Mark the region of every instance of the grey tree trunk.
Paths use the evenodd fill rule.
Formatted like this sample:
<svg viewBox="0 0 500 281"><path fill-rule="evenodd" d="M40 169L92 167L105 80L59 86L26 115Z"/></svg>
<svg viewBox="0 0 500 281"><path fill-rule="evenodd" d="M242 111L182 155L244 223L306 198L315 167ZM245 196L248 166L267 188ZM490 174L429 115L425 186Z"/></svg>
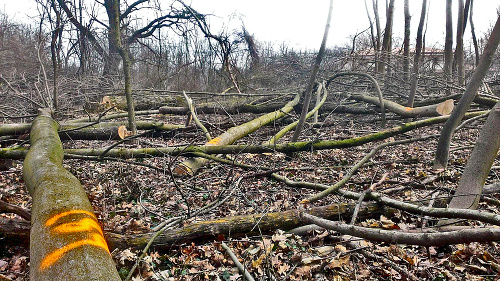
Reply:
<svg viewBox="0 0 500 281"><path fill-rule="evenodd" d="M333 8L333 0L330 0L328 16L321 45L316 58L308 84L306 89L301 115L293 136L291 141L295 142L297 141L303 129L306 118L307 113L309 109L309 106L312 94L313 86L316 79L317 74L319 70L319 67L324 56L328 34L329 31Z"/></svg>
<svg viewBox="0 0 500 281"><path fill-rule="evenodd" d="M410 92L408 99L408 104L407 102L408 107L413 107L415 97L416 93L418 79L419 73L419 67L420 59L422 51L423 39L422 41L423 28L425 21L427 0L422 0L422 6L420 19L417 32L416 45L416 52L415 54L413 68Z"/></svg>
<svg viewBox="0 0 500 281"><path fill-rule="evenodd" d="M382 45L382 51L381 62L378 66L378 68L377 73L382 74L384 74L386 69L386 64L390 59L390 55L391 51L390 49L392 37L393 16L394 10L394 0L390 0L389 5L387 9L387 16L386 23Z"/></svg>
<svg viewBox="0 0 500 281"><path fill-rule="evenodd" d="M449 153L449 148L452 136L456 128L469 108L476 95L491 64L494 55L500 41L500 17L498 17L495 25L491 33L479 63L467 86L464 94L441 131L441 135L438 142L434 163L434 170L441 171L446 169Z"/></svg>
<svg viewBox="0 0 500 281"><path fill-rule="evenodd" d="M452 80L452 71L453 49L452 51L453 40L452 11L452 0L446 0L446 29L444 57L444 72L446 76L446 81L451 82ZM447 89L448 94L452 93Z"/></svg>
<svg viewBox="0 0 500 281"><path fill-rule="evenodd" d="M403 65L404 79L406 82L410 82L410 36L411 18L409 8L409 0L405 0L404 5L405 27L404 33L403 50Z"/></svg>
<svg viewBox="0 0 500 281"><path fill-rule="evenodd" d="M465 168L454 196L449 204L449 208L476 209L480 199L483 187L500 147L500 103L498 103L491 111L486 122L483 127Z"/></svg>
<svg viewBox="0 0 500 281"><path fill-rule="evenodd" d="M464 29L464 0L458 0L458 19L457 23L456 48L455 52L457 68L457 73L458 81L459 85L464 85L465 80L464 57L463 35Z"/></svg>

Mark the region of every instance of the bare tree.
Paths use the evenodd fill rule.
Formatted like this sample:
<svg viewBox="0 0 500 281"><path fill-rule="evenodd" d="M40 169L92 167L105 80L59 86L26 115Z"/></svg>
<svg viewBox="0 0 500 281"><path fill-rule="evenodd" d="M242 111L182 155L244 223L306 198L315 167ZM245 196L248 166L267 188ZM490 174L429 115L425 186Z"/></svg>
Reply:
<svg viewBox="0 0 500 281"><path fill-rule="evenodd" d="M473 0L470 0L470 11L469 16L471 31L473 42L475 57L475 65L477 66L479 63L479 57L480 59L478 44L476 36L475 31L473 20Z"/></svg>
<svg viewBox="0 0 500 281"><path fill-rule="evenodd" d="M376 44L375 55L376 61L375 66L375 70L378 74L379 66L381 64L380 59L381 37L381 32L380 19L378 11L378 0L372 0L373 11L374 13L374 17L376 29Z"/></svg>
<svg viewBox="0 0 500 281"><path fill-rule="evenodd" d="M404 5L404 9L405 27L404 31L403 52L403 64L404 80L409 83L410 77L409 69L410 61L410 36L411 18L409 10L409 0L405 0Z"/></svg>
<svg viewBox="0 0 500 281"><path fill-rule="evenodd" d="M469 108L478 91L489 68L496 50L500 42L500 16L499 16L493 29L489 37L487 44L481 57L478 65L468 84L465 92L448 120L445 124L442 130L437 147L434 163L434 169L438 171L446 170L449 153L451 138L456 128Z"/></svg>
<svg viewBox="0 0 500 281"><path fill-rule="evenodd" d="M390 59L391 50L390 45L391 47L392 33L393 20L394 6L394 0L390 0L386 13L386 23L382 45L382 53L381 62L378 66L378 68L377 73L384 74L385 72L386 67L386 63L388 63Z"/></svg>
<svg viewBox="0 0 500 281"><path fill-rule="evenodd" d="M446 0L446 28L444 58L444 72L446 76L447 81L451 83L452 71L453 49L452 51L453 40L452 35L453 37L452 14L452 0Z"/></svg>
<svg viewBox="0 0 500 281"><path fill-rule="evenodd" d="M306 91L300 118L291 141L296 142L301 134L305 121L307 113L309 109L309 106L312 94L313 86L322 60L325 52L329 29L332 15L333 7L333 0L330 0L328 16L321 45L315 60L309 81L307 85Z"/></svg>
<svg viewBox="0 0 500 281"><path fill-rule="evenodd" d="M427 0L422 0L422 6L420 19L417 32L416 44L415 55L414 59L412 77L411 82L410 93L408 99L408 107L413 107L416 91L419 73L419 69L420 59L422 51L423 39L422 41L423 28L425 21Z"/></svg>
<svg viewBox="0 0 500 281"><path fill-rule="evenodd" d="M458 83L462 86L464 83L465 78L464 61L464 54L463 37L463 33L465 28L464 13L464 0L458 0L458 18L457 25L456 44L455 55L456 59L457 69Z"/></svg>

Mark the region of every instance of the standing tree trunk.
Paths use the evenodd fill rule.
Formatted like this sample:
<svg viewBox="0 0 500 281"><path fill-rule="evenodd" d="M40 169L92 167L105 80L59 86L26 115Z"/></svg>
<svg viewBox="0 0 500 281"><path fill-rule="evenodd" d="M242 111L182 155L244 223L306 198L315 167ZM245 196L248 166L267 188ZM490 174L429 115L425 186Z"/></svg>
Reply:
<svg viewBox="0 0 500 281"><path fill-rule="evenodd" d="M479 63L479 59L480 59L478 44L476 36L475 31L473 20L473 0L471 0L470 3L470 16L469 16L471 31L473 42L475 54L475 63L476 67Z"/></svg>
<svg viewBox="0 0 500 281"><path fill-rule="evenodd" d="M333 0L330 0L328 16L321 45L316 58L308 84L306 90L302 109L300 118L293 136L291 141L295 142L297 141L303 129L309 107L310 102L313 88L316 77L319 70L319 67L324 56L330 25L332 15L333 7Z"/></svg>
<svg viewBox="0 0 500 281"><path fill-rule="evenodd" d="M410 62L410 36L411 18L409 10L409 0L405 0L404 5L405 28L404 30L403 53L403 66L404 78L405 82L410 82L410 66L409 68Z"/></svg>
<svg viewBox="0 0 500 281"><path fill-rule="evenodd" d="M109 59L105 61L103 73L104 76L115 76L119 74L119 61L121 53L120 50L122 46L121 38L117 41L117 36L121 37L120 24L120 0L105 0L104 4L108 18L108 47Z"/></svg>
<svg viewBox="0 0 500 281"><path fill-rule="evenodd" d="M121 280L109 252L103 233L84 190L76 177L62 167L62 161L64 155L62 145L57 133L58 125L50 116L49 110L40 110L40 115L34 120L30 136L31 147L25 159L23 167L24 179L29 192L33 199L30 240L30 280Z"/></svg>
<svg viewBox="0 0 500 281"><path fill-rule="evenodd" d="M365 8L367 15L368 21L369 19L370 31L371 39L372 43L372 47L373 47L375 53L377 50L377 45L375 36L374 31L373 23L371 18L367 3L367 0L364 0Z"/></svg>
<svg viewBox="0 0 500 281"><path fill-rule="evenodd" d="M109 20L109 30L110 42L113 41L110 45L114 45L117 49L122 59L123 67L124 78L125 88L125 95L127 103L128 119L128 128L134 136L136 134L135 111L133 101L131 87L131 61L128 46L124 46L122 43L120 27L120 0L105 0L105 5ZM110 57L114 56L111 53L112 50L110 50Z"/></svg>
<svg viewBox="0 0 500 281"><path fill-rule="evenodd" d="M380 63L380 58L381 38L381 31L380 20L378 10L378 0L372 0L373 11L374 13L374 17L376 29L376 40L375 61L375 72L378 73L378 71Z"/></svg>
<svg viewBox="0 0 500 281"><path fill-rule="evenodd" d="M465 29L464 20L464 0L458 0L458 16L457 27L456 42L455 57L456 55L457 72L458 82L460 86L464 85L465 78L464 61L464 54L463 37L464 27Z"/></svg>
<svg viewBox="0 0 500 281"><path fill-rule="evenodd" d="M496 50L500 42L500 16L499 16L489 38L479 63L467 86L466 90L450 117L443 127L438 143L434 163L434 170L441 171L446 169L449 153L449 147L453 133L456 128L469 108L477 93L490 66Z"/></svg>
<svg viewBox="0 0 500 281"><path fill-rule="evenodd" d="M445 40L444 61L444 71L446 78L449 83L452 81L452 71L453 49L452 51L453 40L452 11L452 0L446 0L446 33ZM451 94L451 92L447 86L447 94Z"/></svg>
<svg viewBox="0 0 500 281"><path fill-rule="evenodd" d="M413 107L415 97L416 93L418 79L419 73L419 64L422 51L423 39L422 41L423 28L425 20L426 14L426 8L427 0L422 0L422 7L420 19L417 32L415 57L414 58L413 70L411 84L407 107Z"/></svg>
<svg viewBox="0 0 500 281"><path fill-rule="evenodd" d="M55 22L55 27L52 32L50 49L51 47L51 56L53 72L53 84L52 105L55 111L58 107L58 98L57 93L58 89L57 85L59 72L60 68L60 60L61 62L60 54L62 34L63 28L61 20L61 14L60 10L56 6L55 0L51 0L50 4L52 9L54 12L56 17Z"/></svg>
<svg viewBox="0 0 500 281"><path fill-rule="evenodd" d="M385 74L386 64L388 61L389 63L391 50L390 49L392 37L393 16L394 10L394 0L390 0L389 5L387 9L386 15L387 15L386 23L382 45L382 52L381 61L378 67L377 73L381 74Z"/></svg>

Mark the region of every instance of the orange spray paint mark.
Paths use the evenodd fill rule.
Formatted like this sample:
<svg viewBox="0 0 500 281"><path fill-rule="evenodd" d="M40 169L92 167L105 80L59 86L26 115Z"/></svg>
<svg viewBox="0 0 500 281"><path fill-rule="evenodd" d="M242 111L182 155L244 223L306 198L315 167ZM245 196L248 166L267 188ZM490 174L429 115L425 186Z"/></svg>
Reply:
<svg viewBox="0 0 500 281"><path fill-rule="evenodd" d="M410 111L414 109L411 107L405 107L405 110L408 111Z"/></svg>
<svg viewBox="0 0 500 281"><path fill-rule="evenodd" d="M215 138L210 141L205 144L207 145L217 145L221 140L221 138L217 137Z"/></svg>
<svg viewBox="0 0 500 281"><path fill-rule="evenodd" d="M62 224L53 228L52 231L61 234L80 232L91 232L94 230L98 232L99 234L103 235L102 231L99 225L95 220L88 218L84 218L76 222L74 222Z"/></svg>
<svg viewBox="0 0 500 281"><path fill-rule="evenodd" d="M72 210L64 212L55 215L46 221L45 225L50 228L51 233L55 235L66 235L72 233L86 233L89 238L73 242L46 255L42 261L39 268L41 271L45 270L51 266L61 258L68 252L76 248L87 245L97 247L102 249L109 253L108 247L103 235L102 229L99 225L95 216L93 213L85 210ZM91 217L84 217L72 222L64 223L54 226L53 225L62 218L75 214L89 216Z"/></svg>
<svg viewBox="0 0 500 281"><path fill-rule="evenodd" d="M48 254L42 261L40 265L40 269L41 271L45 270L51 266L60 259L63 255L72 250L79 247L86 245L96 246L105 250L109 253L109 251L106 242L102 236L97 233L92 234L90 239L86 239L77 241L69 244Z"/></svg>
<svg viewBox="0 0 500 281"><path fill-rule="evenodd" d="M96 219L95 215L91 212L84 210L71 210L69 211L63 212L55 215L46 221L45 225L47 226L51 226L52 225L59 220L59 219L69 215L76 214L85 214L90 216L95 219Z"/></svg>

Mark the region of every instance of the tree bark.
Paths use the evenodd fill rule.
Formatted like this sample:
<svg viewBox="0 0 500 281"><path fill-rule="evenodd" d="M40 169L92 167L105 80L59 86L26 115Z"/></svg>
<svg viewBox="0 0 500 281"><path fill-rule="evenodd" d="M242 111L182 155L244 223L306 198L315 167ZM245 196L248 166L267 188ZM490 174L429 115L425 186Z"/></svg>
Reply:
<svg viewBox="0 0 500 281"><path fill-rule="evenodd" d="M145 158L169 155L188 155L192 153L221 154L255 153L274 152L280 152L289 153L303 151L319 150L352 147L362 145L373 141L385 139L400 134L411 131L418 128L429 126L446 122L450 116L440 116L418 121L406 123L402 125L378 132L349 139L337 140L328 140L297 142L264 146L262 145L248 145L244 144L240 145L206 146L186 146L163 148L120 149L112 149L107 152L105 156L128 159L133 158ZM105 149L66 149L65 151L67 158L100 157L103 153ZM21 159L27 154L27 148L0 148L0 158L15 159ZM467 113L464 118L470 118L481 115L488 111L475 112Z"/></svg>
<svg viewBox="0 0 500 281"><path fill-rule="evenodd" d="M116 71L112 68L118 67L113 65L116 61L113 56L116 56L115 52L118 51L123 63L124 84L125 88L125 95L127 103L128 121L128 128L134 136L137 133L135 115L135 111L131 87L132 80L131 73L131 60L128 46L122 42L120 20L120 0L106 0L104 1L109 21L109 50L112 63L110 71Z"/></svg>
<svg viewBox="0 0 500 281"><path fill-rule="evenodd" d="M498 103L491 111L486 122L483 127L465 168L454 196L449 204L449 208L472 209L477 209L482 190L489 173L492 165L497 156L500 146L500 103Z"/></svg>
<svg viewBox="0 0 500 281"><path fill-rule="evenodd" d="M72 174L62 167L63 151L61 142L57 134L57 124L50 116L47 110L42 110L39 116L35 119L31 132L31 147L26 156L23 167L24 180L33 199L30 244L30 280L121 280L110 254L100 226L93 212L89 201L80 183Z"/></svg>
<svg viewBox="0 0 500 281"><path fill-rule="evenodd" d="M438 104L431 105L419 107L405 107L401 105L391 101L383 99L384 107L389 111L397 114L404 117L428 117L446 115L450 114L453 108L453 100L451 99L445 101ZM374 104L380 106L380 102L378 98L370 96L371 95L360 93L354 93L349 95L349 97L356 100L363 101ZM445 111L441 111L441 107L445 109Z"/></svg>
<svg viewBox="0 0 500 281"><path fill-rule="evenodd" d="M118 127L125 124L122 122L103 122L98 124L90 123L64 123L60 124L59 131L60 138L65 139L71 138L72 139L101 140L114 139L118 139ZM7 124L0 126L0 136L18 136L29 132L32 126L32 123L21 123L17 124ZM184 128L184 125L176 125L157 122L137 121L137 128L140 130L149 130L166 131Z"/></svg>
<svg viewBox="0 0 500 281"><path fill-rule="evenodd" d="M491 64L493 57L500 42L500 16L499 16L489 38L483 53L481 57L480 62L473 74L464 94L457 105L450 118L445 124L441 132L441 135L438 142L434 163L434 170L441 171L446 169L449 153L449 148L452 136L456 128L469 108L476 95Z"/></svg>

